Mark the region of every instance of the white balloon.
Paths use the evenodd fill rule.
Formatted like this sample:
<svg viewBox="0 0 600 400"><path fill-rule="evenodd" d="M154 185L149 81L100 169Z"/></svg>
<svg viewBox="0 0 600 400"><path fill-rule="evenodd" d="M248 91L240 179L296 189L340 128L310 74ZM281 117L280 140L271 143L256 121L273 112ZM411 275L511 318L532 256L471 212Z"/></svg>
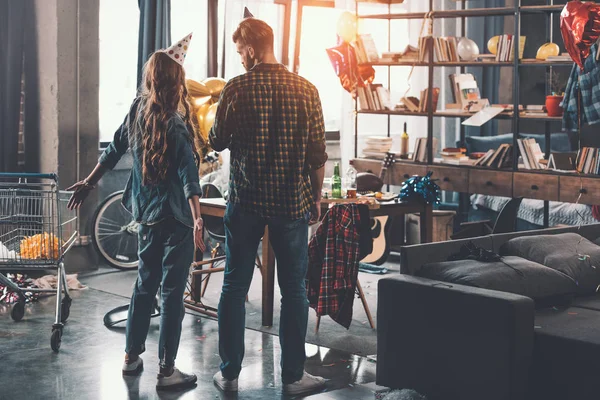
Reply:
<svg viewBox="0 0 600 400"><path fill-rule="evenodd" d="M479 49L477 45L473 40L464 37L459 40L457 47L458 54L461 59L465 61L472 61L480 54Z"/></svg>

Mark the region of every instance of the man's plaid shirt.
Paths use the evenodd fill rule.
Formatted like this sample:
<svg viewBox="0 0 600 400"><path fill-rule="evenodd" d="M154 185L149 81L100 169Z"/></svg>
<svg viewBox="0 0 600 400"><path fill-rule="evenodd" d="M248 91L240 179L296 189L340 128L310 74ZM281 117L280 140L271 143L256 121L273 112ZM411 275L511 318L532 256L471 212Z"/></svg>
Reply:
<svg viewBox="0 0 600 400"><path fill-rule="evenodd" d="M305 79L288 71L282 64L258 64L248 72L230 80L222 91L214 123L209 135L210 144L217 152L229 147L231 151L229 202L240 204L244 210L266 217L284 217L297 220L306 216L313 202L309 172L323 166L327 159L325 148L325 132L322 108L317 89Z"/></svg>

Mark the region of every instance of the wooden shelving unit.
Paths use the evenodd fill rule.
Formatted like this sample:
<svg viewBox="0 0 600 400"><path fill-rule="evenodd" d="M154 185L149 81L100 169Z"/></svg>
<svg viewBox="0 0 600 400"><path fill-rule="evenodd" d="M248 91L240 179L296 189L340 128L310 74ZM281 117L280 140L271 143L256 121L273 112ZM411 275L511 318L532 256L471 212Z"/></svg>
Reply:
<svg viewBox="0 0 600 400"><path fill-rule="evenodd" d="M358 100L355 104L355 159L358 155L358 120L361 114L373 114L386 115L388 119L388 137L390 136L391 116L416 116L428 119L427 138L428 148L427 163L403 161L392 167L387 183L397 185L402 183L406 174L422 174L429 170L444 171L442 189L466 193L477 193L499 195L509 197L526 194L545 201L544 223L548 226L548 201L555 200L573 202L577 199L566 199L566 193L561 196L561 184L570 187L580 183L581 178L587 182L599 176L585 176L528 170L522 171L518 169L518 156L514 157L512 169L504 170L434 163L433 145L433 118L469 118L474 114L449 110L432 110L432 99L429 95L428 112L358 110ZM516 0L514 7L485 8L466 8L467 0L456 0L461 9L453 10L434 10L433 0L429 0L429 12L408 13L392 13L391 3L386 14L359 14L359 1L356 2L356 14L358 18L384 20L388 21L388 48L392 39L389 33L390 21L395 20L423 19L429 14L433 19L450 18L462 18L462 31L460 36L466 36L466 18L493 16L514 16L514 54L519 54L520 30L521 16L531 14L543 14L548 16L548 26L552 26L552 16L562 11L564 4L558 5L553 4L554 0L546 0L547 4L538 6L520 6L521 0ZM390 84L390 69L394 67L414 67L428 68L428 87L432 90L435 69L445 67L460 68L463 73L465 67L500 67L513 68L513 109L519 109L519 72L521 68L544 68L548 73L555 67L572 67L573 62L549 62L532 59L519 59L509 62L481 61L465 62L434 62L434 54L433 41L429 41L429 59L424 62L405 61L395 62L373 62L368 65L388 67L388 84ZM546 145L544 151L549 157L551 137L549 123L563 120L561 117L550 117L546 115L517 113L510 112L498 115L496 119L512 120L513 148L518 149L519 126L521 120L546 121ZM548 184L556 183L556 193L552 190L527 189L520 186L523 179L512 179L517 175L522 178L522 174L532 174ZM600 178L595 186L587 192L600 194ZM487 177L486 185L478 185L475 176ZM448 182L462 178L462 183L455 185ZM460 140L464 142L464 129L461 129ZM550 29L547 29L547 41L550 41ZM494 185L494 179L503 182ZM592 196L587 195L587 199L591 202ZM451 178L450 174L460 178Z"/></svg>

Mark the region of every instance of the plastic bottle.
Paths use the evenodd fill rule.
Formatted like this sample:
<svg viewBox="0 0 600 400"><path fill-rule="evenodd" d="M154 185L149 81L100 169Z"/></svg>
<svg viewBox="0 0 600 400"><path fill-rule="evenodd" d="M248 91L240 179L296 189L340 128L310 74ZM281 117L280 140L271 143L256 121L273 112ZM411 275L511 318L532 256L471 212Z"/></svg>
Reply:
<svg viewBox="0 0 600 400"><path fill-rule="evenodd" d="M332 177L332 185L331 183L332 191L332 198L336 199L340 199L342 197L341 184L340 170L339 166L339 162L334 163L334 173Z"/></svg>
<svg viewBox="0 0 600 400"><path fill-rule="evenodd" d="M346 198L357 198L357 171L353 165L353 160L350 160L348 169L346 170L345 177L345 181L347 186L346 189Z"/></svg>
<svg viewBox="0 0 600 400"><path fill-rule="evenodd" d="M402 159L406 159L408 158L409 148L409 136L407 132L407 124L405 121L404 126L404 130L401 136L401 141L400 158Z"/></svg>

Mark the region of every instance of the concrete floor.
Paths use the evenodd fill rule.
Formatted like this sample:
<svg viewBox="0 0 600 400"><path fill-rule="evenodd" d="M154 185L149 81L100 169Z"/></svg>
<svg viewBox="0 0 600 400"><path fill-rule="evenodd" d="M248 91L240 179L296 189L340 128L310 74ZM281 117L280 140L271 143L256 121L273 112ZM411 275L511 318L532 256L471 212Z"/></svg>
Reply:
<svg viewBox="0 0 600 400"><path fill-rule="evenodd" d="M0 359L3 367L0 373L0 399L111 399L283 399L279 364L280 348L277 336L248 329L246 333L246 354L240 380L240 395L224 395L213 386L212 377L219 365L217 334L217 323L213 320L186 314L177 364L181 370L197 373L198 379L197 386L185 392L173 393L158 393L155 389L156 374L158 370L157 359L158 319L153 319L147 343L147 350L144 354L145 370L140 377L123 379L120 370L124 352L124 328L108 330L101 321L105 312L124 303L123 297L94 289L79 292L72 292L73 300L70 317L64 329L62 346L58 355L50 349L50 336L53 317L55 297L48 297L27 306L25 318L17 323L11 320L9 307L0 305ZM359 385L375 381L375 365L365 358L346 352L308 344L306 371L329 379L326 392L309 396L312 400L335 399L374 399L373 392Z"/></svg>

